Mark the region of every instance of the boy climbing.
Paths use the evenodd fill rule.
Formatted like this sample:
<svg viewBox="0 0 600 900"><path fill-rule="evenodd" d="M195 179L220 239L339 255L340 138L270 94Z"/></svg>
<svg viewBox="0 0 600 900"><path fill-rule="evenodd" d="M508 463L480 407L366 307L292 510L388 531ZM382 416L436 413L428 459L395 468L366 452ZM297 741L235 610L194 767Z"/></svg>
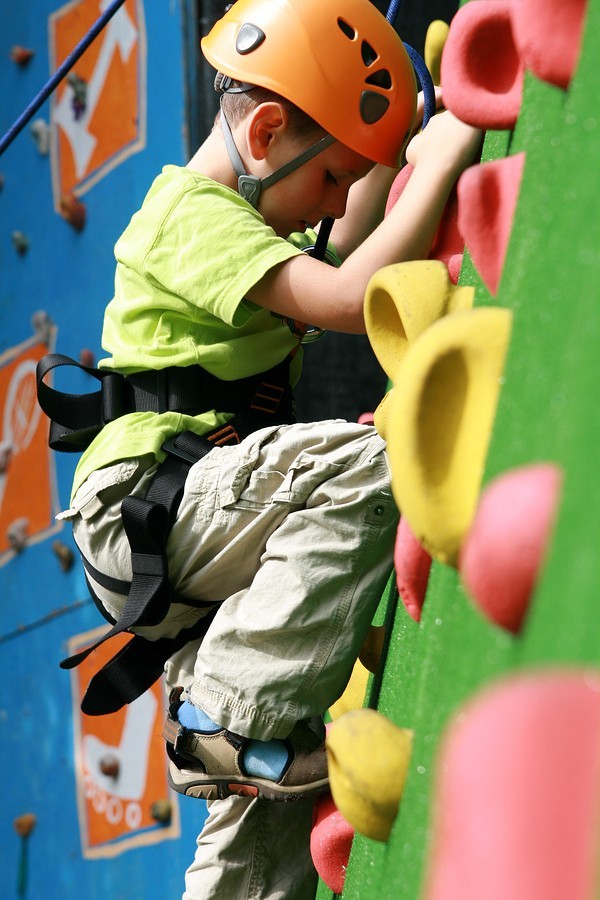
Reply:
<svg viewBox="0 0 600 900"><path fill-rule="evenodd" d="M390 571L397 515L391 495L383 441L371 427L339 421L295 424L291 388L301 373L301 341L307 327L364 333L363 298L369 277L382 266L427 255L451 188L477 153L481 135L444 112L405 147L415 125L416 89L410 60L393 28L368 0L238 0L203 41L203 52L216 71L222 109L210 135L185 167L166 165L116 245L115 294L106 311L103 334L103 390L120 398L79 462L68 512L93 594L116 630L132 629L138 636L125 675L105 677L102 690L130 701L155 677L164 660L171 700L165 729L172 787L181 793L209 799L209 816L187 877L185 898L314 897L316 879L308 850L312 799L328 785L321 715L342 694ZM386 198L404 149L415 173L389 215L382 221ZM325 262L305 251L318 240L313 227L329 218L336 219Z"/></svg>

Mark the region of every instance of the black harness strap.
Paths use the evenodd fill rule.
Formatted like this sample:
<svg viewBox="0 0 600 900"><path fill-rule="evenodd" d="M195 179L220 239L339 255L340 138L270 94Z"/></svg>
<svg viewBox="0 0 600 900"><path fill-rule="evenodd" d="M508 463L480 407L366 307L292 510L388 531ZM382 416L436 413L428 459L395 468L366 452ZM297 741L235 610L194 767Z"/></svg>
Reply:
<svg viewBox="0 0 600 900"><path fill-rule="evenodd" d="M95 716L102 715L117 711L143 694L163 673L166 661L176 652L189 642L204 636L216 613L218 604L213 604L212 608L194 627L183 630L173 639L161 638L153 642L135 634L122 649L92 677L81 703L81 709L85 714Z"/></svg>
<svg viewBox="0 0 600 900"><path fill-rule="evenodd" d="M84 366L69 357L59 354L47 354L36 366L38 404L51 420L49 444L52 450L79 452L87 447L105 425L128 413L173 411L192 416L214 409L222 413L238 414L256 404L259 393L267 389L267 411L270 417L268 424L293 420L293 397L289 382L289 359L284 360L268 371L241 379L226 381L217 378L198 365L183 367L174 366L159 370L149 370L127 376L110 370ZM56 368L66 368L87 374L100 384L98 390L79 394L57 390L44 382L45 376ZM260 400L255 410L260 411Z"/></svg>
<svg viewBox="0 0 600 900"><path fill-rule="evenodd" d="M160 623L165 617L173 598L168 576L168 562L166 552L167 539L181 501L186 477L191 464L206 455L214 447L209 441L190 432L184 432L172 442L172 454L176 453L179 442L187 447L187 455L169 455L158 468L145 497L129 496L122 501L121 510L124 527L131 547L132 569L132 578L126 602L119 618L105 635L93 645L61 662L61 667L68 669L78 666L95 649L110 638L135 626L152 626Z"/></svg>
<svg viewBox="0 0 600 900"><path fill-rule="evenodd" d="M84 559L84 566L91 576L110 589L117 588L128 596L119 618L102 638L93 645L61 662L61 668L70 669L76 667L94 650L107 640L136 626L150 626L158 624L164 619L172 602L187 602L172 590L169 578L166 547L169 534L177 514L189 468L213 449L214 445L208 438L185 431L164 445L169 454L159 467L144 497L128 496L122 501L121 510L124 527L131 547L132 579L130 584L101 574ZM152 641L136 636L110 660L91 680L82 703L82 710L91 715L99 715L114 711L135 699L158 678L169 656L191 639L204 634L216 610L216 604L192 602L188 605L208 607L210 611L194 628L183 631L176 638ZM88 580L88 586L96 604L106 614Z"/></svg>
<svg viewBox="0 0 600 900"><path fill-rule="evenodd" d="M119 579L101 572L93 566L89 560L80 551L86 582L100 613L113 625L116 621L111 615L103 603L97 596L91 583L90 579L113 593L128 595L132 582ZM185 597L172 590L171 595L171 603L180 603L193 608L202 609L209 608L214 604L210 601L206 601Z"/></svg>

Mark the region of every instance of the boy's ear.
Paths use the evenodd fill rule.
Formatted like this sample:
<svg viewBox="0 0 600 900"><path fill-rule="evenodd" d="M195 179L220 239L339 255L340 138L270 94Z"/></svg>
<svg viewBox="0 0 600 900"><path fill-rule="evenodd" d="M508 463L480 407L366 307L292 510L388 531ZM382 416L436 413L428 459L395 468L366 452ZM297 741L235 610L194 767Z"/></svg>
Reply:
<svg viewBox="0 0 600 900"><path fill-rule="evenodd" d="M271 148L273 141L284 133L288 124L288 115L284 107L278 102L271 101L260 104L250 115L247 122L246 132L247 146L254 159L263 160Z"/></svg>

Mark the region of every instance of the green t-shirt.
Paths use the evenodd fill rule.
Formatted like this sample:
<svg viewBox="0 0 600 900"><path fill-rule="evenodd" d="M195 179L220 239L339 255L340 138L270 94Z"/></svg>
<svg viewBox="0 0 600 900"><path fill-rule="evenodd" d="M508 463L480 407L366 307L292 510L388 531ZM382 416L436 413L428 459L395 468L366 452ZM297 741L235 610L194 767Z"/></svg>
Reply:
<svg viewBox="0 0 600 900"><path fill-rule="evenodd" d="M101 344L110 356L99 363L101 368L113 368L125 374L150 369L198 364L220 379L235 380L267 370L283 360L299 343L281 319L244 298L249 290L274 266L291 258L316 240L315 232L294 235L286 240L279 238L258 213L234 191L184 167L166 166L155 180L142 205L115 246L116 260L115 293L106 310ZM161 447L167 439L186 429L202 435L227 421L231 416L213 408L193 417L174 413L133 413L107 424L82 456L75 474L73 493L94 470L122 459L152 454L159 460L165 457ZM294 357L292 383L298 379L301 363L301 352Z"/></svg>

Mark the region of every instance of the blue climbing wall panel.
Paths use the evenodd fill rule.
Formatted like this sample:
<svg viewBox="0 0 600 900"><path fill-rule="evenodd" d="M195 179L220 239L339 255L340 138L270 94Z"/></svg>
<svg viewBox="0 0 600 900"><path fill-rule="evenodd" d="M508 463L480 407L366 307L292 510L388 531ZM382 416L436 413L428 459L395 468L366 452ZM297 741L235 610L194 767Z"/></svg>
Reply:
<svg viewBox="0 0 600 900"><path fill-rule="evenodd" d="M160 686L123 714L106 720L85 720L78 711L82 682L58 668L59 659L86 642L101 620L86 591L81 566L69 564L73 547L69 527L54 520L56 512L67 507L75 458L46 451L46 423L36 410L33 393L35 362L50 347L75 358L99 358L102 311L112 292L113 245L163 164L185 162L185 4L127 0L51 99L47 100L0 159L0 766L4 781L0 838L3 897L85 898L162 898L179 896L205 810L204 803L181 803L167 789L160 733L164 701ZM0 132L4 134L107 5L99 0L24 0L0 7Z"/></svg>

